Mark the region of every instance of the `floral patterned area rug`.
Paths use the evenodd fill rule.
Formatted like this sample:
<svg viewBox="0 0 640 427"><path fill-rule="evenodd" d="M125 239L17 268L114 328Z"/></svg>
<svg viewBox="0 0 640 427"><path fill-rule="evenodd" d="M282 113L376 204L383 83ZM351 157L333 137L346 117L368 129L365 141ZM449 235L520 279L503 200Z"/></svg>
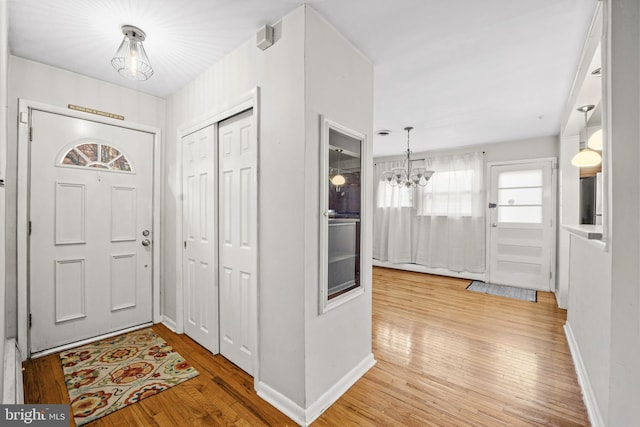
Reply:
<svg viewBox="0 0 640 427"><path fill-rule="evenodd" d="M77 425L82 425L163 391L200 374L152 330L148 328L100 341L60 353L64 375L71 402L71 411Z"/></svg>

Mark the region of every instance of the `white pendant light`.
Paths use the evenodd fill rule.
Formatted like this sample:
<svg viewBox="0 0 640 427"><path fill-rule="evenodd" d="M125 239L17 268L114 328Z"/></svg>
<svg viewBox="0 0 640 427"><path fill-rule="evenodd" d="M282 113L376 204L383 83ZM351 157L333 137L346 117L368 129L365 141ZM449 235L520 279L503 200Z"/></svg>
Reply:
<svg viewBox="0 0 640 427"><path fill-rule="evenodd" d="M587 144L588 148L592 150L602 151L603 145L603 133L602 129L597 129L589 138Z"/></svg>
<svg viewBox="0 0 640 427"><path fill-rule="evenodd" d="M336 174L338 175L334 175L331 179L331 181L334 186L339 187L345 184L346 180L344 176L340 174Z"/></svg>
<svg viewBox="0 0 640 427"><path fill-rule="evenodd" d="M346 183L346 179L340 172L340 164L342 149L335 149L335 150L338 154L338 163L337 174L332 176L330 182L335 186L337 191L339 191L339 187L340 187Z"/></svg>
<svg viewBox="0 0 640 427"><path fill-rule="evenodd" d="M154 73L142 43L146 39L146 34L140 29L134 26L124 24L121 28L124 35L123 39L111 62L113 68L124 77L134 80L143 81L149 79Z"/></svg>
<svg viewBox="0 0 640 427"><path fill-rule="evenodd" d="M601 162L601 156L596 152L592 150L588 149L583 149L572 158L572 165L579 168L592 167L598 166Z"/></svg>
<svg viewBox="0 0 640 427"><path fill-rule="evenodd" d="M595 151L594 151L589 148L582 149L573 157L571 162L573 166L581 168L598 166L602 160L601 155ZM593 109L595 105L586 105L576 109L584 113L585 121L585 141L589 141L588 134L587 117L587 113Z"/></svg>

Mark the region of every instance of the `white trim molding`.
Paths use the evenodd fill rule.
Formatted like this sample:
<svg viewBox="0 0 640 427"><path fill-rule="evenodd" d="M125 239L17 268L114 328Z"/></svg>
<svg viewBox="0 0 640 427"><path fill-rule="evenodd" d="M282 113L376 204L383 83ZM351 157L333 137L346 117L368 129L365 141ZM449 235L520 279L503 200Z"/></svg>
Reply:
<svg viewBox="0 0 640 427"><path fill-rule="evenodd" d="M256 387L257 394L266 401L290 418L299 425L305 427L310 425L325 411L334 403L370 369L377 363L372 353L365 357L365 358L306 409L302 408L293 401L272 388L263 382L259 382Z"/></svg>
<svg viewBox="0 0 640 427"><path fill-rule="evenodd" d="M367 235L366 231L369 220L367 213L360 215L360 270L361 274L359 286L329 300L328 294L329 280L328 266L329 262L329 241L328 237L330 224L329 217L329 182L327 181L329 168L330 130L332 130L346 137L360 142L360 181L362 185L360 196L360 207L367 207L367 189L369 185L370 168L367 139L365 134L356 131L329 119L325 115L320 115L320 182L325 184L320 185L320 228L319 239L320 243L319 250L319 304L318 311L320 315L330 310L340 306L362 295L367 291L365 287L366 281L362 273L366 271L367 262L364 252L367 247Z"/></svg>
<svg viewBox="0 0 640 427"><path fill-rule="evenodd" d="M163 315L162 324L164 325L173 332L176 333L176 321L172 319L166 315Z"/></svg>
<svg viewBox="0 0 640 427"><path fill-rule="evenodd" d="M472 280L486 281L486 273L475 273L463 271L461 272L453 271L446 268L433 267L429 267L418 264L406 263L393 263L389 261L383 261L376 259L372 259L372 266L394 269L415 272L438 275L453 277Z"/></svg>
<svg viewBox="0 0 640 427"><path fill-rule="evenodd" d="M22 365L22 357L19 350L16 345L16 339L11 338L5 341L4 375L3 394L3 404L24 404L23 386Z"/></svg>
<svg viewBox="0 0 640 427"><path fill-rule="evenodd" d="M578 380L582 393L584 401L592 427L605 427L605 424L597 404L596 398L594 393L576 340L570 325L567 320L564 326L565 333L575 368Z"/></svg>

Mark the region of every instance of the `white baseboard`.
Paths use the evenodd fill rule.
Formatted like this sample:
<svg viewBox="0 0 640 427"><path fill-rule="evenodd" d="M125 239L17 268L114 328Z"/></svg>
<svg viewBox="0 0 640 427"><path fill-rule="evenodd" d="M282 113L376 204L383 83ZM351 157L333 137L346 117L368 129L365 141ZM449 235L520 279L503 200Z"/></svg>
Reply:
<svg viewBox="0 0 640 427"><path fill-rule="evenodd" d="M4 377L3 392L3 404L24 404L23 388L22 365L22 357L16 345L16 339L10 339L5 341Z"/></svg>
<svg viewBox="0 0 640 427"><path fill-rule="evenodd" d="M291 419L300 426L307 426L305 419L306 418L304 409L290 399L261 381L255 386L256 391L259 396Z"/></svg>
<svg viewBox="0 0 640 427"><path fill-rule="evenodd" d="M578 381L582 391L584 401L592 427L606 427L601 414L583 361L579 349L578 345L570 325L567 320L564 326L564 330L577 374Z"/></svg>
<svg viewBox="0 0 640 427"><path fill-rule="evenodd" d="M177 330L176 323L174 320L164 315L161 323L163 324L169 329L173 332L176 333Z"/></svg>
<svg viewBox="0 0 640 427"><path fill-rule="evenodd" d="M370 369L377 363L372 353L371 353L365 358L332 387L306 409L306 419L309 425L315 420L347 391L352 386Z"/></svg>
<svg viewBox="0 0 640 427"><path fill-rule="evenodd" d="M369 354L357 365L306 409L302 408L290 399L267 385L263 382L259 382L256 387L257 394L266 401L288 416L299 425L304 427L308 426L314 421L328 408L336 401L353 385L371 368L376 364L373 354Z"/></svg>
<svg viewBox="0 0 640 427"><path fill-rule="evenodd" d="M561 294L560 290L556 289L551 291L555 294L555 297L558 308L567 310L568 309L567 298Z"/></svg>
<svg viewBox="0 0 640 427"><path fill-rule="evenodd" d="M417 272L438 275L474 280L485 281L486 277L485 273L458 272L443 268L433 268L417 264L405 263L395 263L373 259L371 265L376 266L401 270Z"/></svg>

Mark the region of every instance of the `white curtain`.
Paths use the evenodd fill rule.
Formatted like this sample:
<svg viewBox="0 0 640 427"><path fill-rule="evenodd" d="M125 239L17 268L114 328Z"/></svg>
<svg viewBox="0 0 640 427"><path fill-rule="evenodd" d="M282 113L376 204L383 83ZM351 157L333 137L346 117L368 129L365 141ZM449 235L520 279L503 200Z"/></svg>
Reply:
<svg viewBox="0 0 640 427"><path fill-rule="evenodd" d="M481 273L485 271L484 193L483 158L482 152L456 155L440 156L425 159L427 168L435 172L425 187L418 187L403 198L394 197L394 192L408 190L389 187L383 180L379 180L374 216L374 258L395 263L414 263L435 268L444 268L458 272ZM382 171L396 166L386 163L377 165L375 172L380 178ZM404 200L402 207L398 205L397 200Z"/></svg>
<svg viewBox="0 0 640 427"><path fill-rule="evenodd" d="M403 166L403 161L397 162L390 162L378 163L374 165L374 176L378 181L375 187L374 202L374 217L373 258L396 263L407 263L412 262L412 248L411 241L414 212L413 207L413 192L403 187L390 187L382 177L382 172Z"/></svg>

